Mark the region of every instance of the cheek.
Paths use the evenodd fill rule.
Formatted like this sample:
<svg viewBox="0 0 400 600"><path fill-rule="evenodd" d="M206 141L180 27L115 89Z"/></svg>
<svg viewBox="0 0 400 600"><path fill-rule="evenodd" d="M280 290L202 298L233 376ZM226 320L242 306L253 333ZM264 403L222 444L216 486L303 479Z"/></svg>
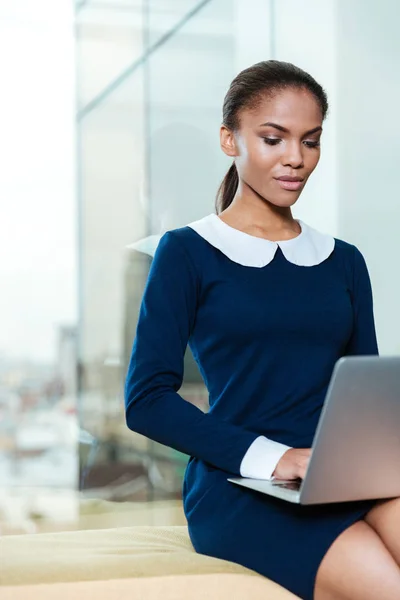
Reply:
<svg viewBox="0 0 400 600"><path fill-rule="evenodd" d="M307 157L307 161L305 161L305 165L310 174L312 173L312 172L316 167L319 161L320 157L320 151L315 151L314 151Z"/></svg>
<svg viewBox="0 0 400 600"><path fill-rule="evenodd" d="M239 171L241 177L254 185L264 185L269 174L276 170L276 165L281 159L282 148L278 145L273 147L266 144L263 140L257 139L242 141L238 149L239 153L236 159L236 165ZM260 180L257 184L258 178Z"/></svg>
<svg viewBox="0 0 400 600"><path fill-rule="evenodd" d="M248 150L247 161L251 168L258 169L262 169L264 173L273 167L279 159L279 152L278 147L271 147L263 142L259 142L253 144Z"/></svg>

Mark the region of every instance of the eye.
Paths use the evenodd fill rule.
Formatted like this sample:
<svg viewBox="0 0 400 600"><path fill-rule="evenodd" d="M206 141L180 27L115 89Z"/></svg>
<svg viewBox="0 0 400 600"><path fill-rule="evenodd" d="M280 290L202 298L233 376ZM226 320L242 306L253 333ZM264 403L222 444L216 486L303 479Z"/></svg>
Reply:
<svg viewBox="0 0 400 600"><path fill-rule="evenodd" d="M281 140L278 138L271 138L265 137L263 138L266 144L273 146L277 145Z"/></svg>
<svg viewBox="0 0 400 600"><path fill-rule="evenodd" d="M279 138L272 138L264 137L263 139L265 143L271 146L275 146L279 144L282 140ZM303 142L306 147L311 148L316 148L320 147L320 141L306 141L304 142Z"/></svg>

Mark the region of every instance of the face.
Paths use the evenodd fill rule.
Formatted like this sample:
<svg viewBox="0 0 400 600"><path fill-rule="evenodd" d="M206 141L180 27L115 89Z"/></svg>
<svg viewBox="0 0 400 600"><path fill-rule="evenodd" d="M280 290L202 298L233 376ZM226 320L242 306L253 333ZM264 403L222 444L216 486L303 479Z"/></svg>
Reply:
<svg viewBox="0 0 400 600"><path fill-rule="evenodd" d="M279 207L289 207L294 204L300 195L308 179L318 163L320 156L320 138L322 130L322 114L317 100L306 90L289 89L279 93L272 98L266 98L254 109L244 109L239 116L240 126L238 131L233 132L221 126L221 147L226 154L235 157L235 162L243 190L250 189L269 202ZM301 181L286 181L280 178L295 178Z"/></svg>

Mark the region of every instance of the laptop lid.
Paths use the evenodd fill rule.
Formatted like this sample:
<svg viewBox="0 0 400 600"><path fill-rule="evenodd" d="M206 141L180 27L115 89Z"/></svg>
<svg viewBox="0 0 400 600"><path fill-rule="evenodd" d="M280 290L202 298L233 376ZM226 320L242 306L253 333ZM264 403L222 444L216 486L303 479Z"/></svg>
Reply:
<svg viewBox="0 0 400 600"><path fill-rule="evenodd" d="M400 493L400 357L357 356L341 357L335 365L322 412L313 442L313 449L306 475L300 490L300 502L308 504L397 497Z"/></svg>

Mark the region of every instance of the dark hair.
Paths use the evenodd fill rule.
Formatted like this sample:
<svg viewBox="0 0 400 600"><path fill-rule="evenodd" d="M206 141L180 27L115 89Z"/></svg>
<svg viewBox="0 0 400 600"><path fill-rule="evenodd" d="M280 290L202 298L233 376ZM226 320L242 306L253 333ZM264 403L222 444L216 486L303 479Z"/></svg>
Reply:
<svg viewBox="0 0 400 600"><path fill-rule="evenodd" d="M266 95L270 97L288 88L307 89L316 99L320 105L323 121L328 113L328 105L327 94L311 75L291 63L274 60L260 62L240 72L232 82L223 102L223 125L232 131L236 131L239 127L239 121L240 113L243 108L255 108L262 98ZM233 163L218 189L215 206L217 214L227 208L232 202L238 186L239 180L235 163Z"/></svg>

